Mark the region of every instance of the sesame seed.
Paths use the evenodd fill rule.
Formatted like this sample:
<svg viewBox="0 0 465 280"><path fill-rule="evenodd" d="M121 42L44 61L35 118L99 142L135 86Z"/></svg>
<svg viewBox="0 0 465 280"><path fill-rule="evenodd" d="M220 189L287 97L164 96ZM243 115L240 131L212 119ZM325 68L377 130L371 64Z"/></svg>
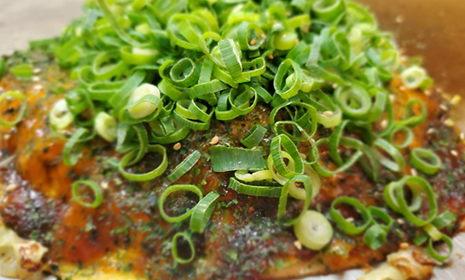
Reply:
<svg viewBox="0 0 465 280"><path fill-rule="evenodd" d="M0 92L4 90L3 87L0 86Z"/></svg>
<svg viewBox="0 0 465 280"><path fill-rule="evenodd" d="M456 105L461 101L461 97L458 95L454 95L454 97L450 100L452 101L450 101L452 105Z"/></svg>
<svg viewBox="0 0 465 280"><path fill-rule="evenodd" d="M432 128L431 128L427 130L427 134L432 134L436 132L436 129Z"/></svg>
<svg viewBox="0 0 465 280"><path fill-rule="evenodd" d="M401 225L405 224L404 223L404 220L399 218L398 220L397 218L397 223Z"/></svg>
<svg viewBox="0 0 465 280"><path fill-rule="evenodd" d="M400 244L400 248L404 250L408 249L409 248L409 244L404 242Z"/></svg>
<svg viewBox="0 0 465 280"><path fill-rule="evenodd" d="M404 20L403 16L400 15L396 17L396 23L402 23Z"/></svg>
<svg viewBox="0 0 465 280"><path fill-rule="evenodd" d="M447 111L448 109L448 107L446 105L442 104L441 103L440 107L442 110Z"/></svg>
<svg viewBox="0 0 465 280"><path fill-rule="evenodd" d="M215 135L212 139L210 143L210 145L215 145L219 143L219 137Z"/></svg>
<svg viewBox="0 0 465 280"><path fill-rule="evenodd" d="M395 102L396 98L397 97L393 94L390 94L389 97L391 102Z"/></svg>
<svg viewBox="0 0 465 280"><path fill-rule="evenodd" d="M338 87L338 84L334 84L336 83L332 84L332 88L335 89Z"/></svg>
<svg viewBox="0 0 465 280"><path fill-rule="evenodd" d="M11 184L7 186L5 190L8 192L11 191L15 190L15 189L19 186L15 184Z"/></svg>
<svg viewBox="0 0 465 280"><path fill-rule="evenodd" d="M33 82L37 82L40 81L40 77L36 76L35 75L32 79Z"/></svg>
<svg viewBox="0 0 465 280"><path fill-rule="evenodd" d="M296 240L294 243L294 245L299 251L302 250L302 245L300 241Z"/></svg>
<svg viewBox="0 0 465 280"><path fill-rule="evenodd" d="M182 143L177 142L179 143L177 143L173 145L173 149L176 151L180 150L182 145L180 144Z"/></svg>
<svg viewBox="0 0 465 280"><path fill-rule="evenodd" d="M257 41L256 39L252 39L250 42L250 45L254 45L258 42Z"/></svg>
<svg viewBox="0 0 465 280"><path fill-rule="evenodd" d="M425 90L425 93L424 91L425 95L430 96L432 94L431 90Z"/></svg>
<svg viewBox="0 0 465 280"><path fill-rule="evenodd" d="M412 168L411 171L411 175L414 176L418 176L418 171L417 173L416 169Z"/></svg>
<svg viewBox="0 0 465 280"><path fill-rule="evenodd" d="M324 115L328 117L331 117L335 114L331 111L327 111L323 112L323 116Z"/></svg>
<svg viewBox="0 0 465 280"><path fill-rule="evenodd" d="M39 74L41 71L41 69L39 68L34 68L33 73L35 74Z"/></svg>
<svg viewBox="0 0 465 280"><path fill-rule="evenodd" d="M444 121L444 125L448 126L450 127L454 125L454 121L451 119L449 118Z"/></svg>
<svg viewBox="0 0 465 280"><path fill-rule="evenodd" d="M109 185L108 182L103 182L99 185L103 188L101 189L108 189Z"/></svg>
<svg viewBox="0 0 465 280"><path fill-rule="evenodd" d="M33 90L38 91L42 90L43 88L43 86L39 84L33 86Z"/></svg>
<svg viewBox="0 0 465 280"><path fill-rule="evenodd" d="M451 150L451 153L452 155L457 157L459 155L457 151L455 150Z"/></svg>
<svg viewBox="0 0 465 280"><path fill-rule="evenodd" d="M465 138L465 133L461 132L460 135L461 140L464 140Z"/></svg>
<svg viewBox="0 0 465 280"><path fill-rule="evenodd" d="M266 34L262 33L260 36L261 38L265 40L266 38L267 40L267 38Z"/></svg>
<svg viewBox="0 0 465 280"><path fill-rule="evenodd" d="M387 120L383 120L380 124L382 128L386 128L388 124L388 121Z"/></svg>
<svg viewBox="0 0 465 280"><path fill-rule="evenodd" d="M408 61L408 57L404 55L405 56L401 56L401 61L403 62L407 62Z"/></svg>
<svg viewBox="0 0 465 280"><path fill-rule="evenodd" d="M406 87L405 86L401 86L399 89L402 91L405 91L406 89Z"/></svg>
<svg viewBox="0 0 465 280"><path fill-rule="evenodd" d="M3 137L4 140L6 140L10 139L11 135L9 134L5 134Z"/></svg>
<svg viewBox="0 0 465 280"><path fill-rule="evenodd" d="M354 222L354 218L352 217L350 217L346 219L346 221L351 223Z"/></svg>

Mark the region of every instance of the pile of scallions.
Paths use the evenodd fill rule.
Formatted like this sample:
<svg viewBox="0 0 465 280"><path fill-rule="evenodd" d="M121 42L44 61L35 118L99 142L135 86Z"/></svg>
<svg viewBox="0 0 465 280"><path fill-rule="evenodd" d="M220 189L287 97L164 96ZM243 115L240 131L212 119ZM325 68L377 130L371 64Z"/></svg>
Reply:
<svg viewBox="0 0 465 280"><path fill-rule="evenodd" d="M325 215L309 209L321 186L320 176L329 177L349 169L358 162L373 181L378 181L381 167L401 173L405 164L401 151L409 146L414 137L411 129L424 121L427 115L426 105L419 99L408 100L405 117L396 121L387 86L395 73L399 73L406 88L423 89L431 85L431 80L420 66L402 65L400 55L389 33L381 32L373 15L358 4L342 0L247 1L243 0L97 0L86 3L84 16L69 26L62 35L54 56L62 67L70 67L79 85L54 105L49 118L51 126L58 133L72 125L76 127L75 133L69 138L63 152L64 164L76 165L83 145L97 136L115 144L117 152L124 155L118 163L122 176L132 181L148 181L160 176L167 170L168 163L165 145L177 143L194 130L208 130L212 119L230 121L252 112L259 103L267 104L271 110L268 127L257 124L242 138L243 147L214 146L210 148L212 169L216 172L235 171L228 187L239 193L254 196L279 197L278 220L285 226L293 226L296 236L303 245L314 250L320 250L330 242L333 233L332 226ZM416 244L428 243L428 250L432 258L445 262L452 250L451 239L438 231L455 221L455 216L449 212L438 215L435 195L429 183L419 176L405 176L400 181L390 183L385 190L385 199L388 206L416 226L424 229L424 234L415 239ZM367 207L355 198L339 197L333 203L327 216L347 235L363 235L364 242L372 249L379 249L385 242L394 220L383 209L372 206ZM172 185L165 190L159 200L160 213L166 221L174 223L190 218L191 232L203 232L220 196L213 191L205 195L196 185ZM200 197L197 206L178 217L169 216L164 209L164 201L172 192L189 191ZM88 207L98 207L103 197L98 184L88 181L78 181L72 186L75 200ZM441 159L430 150L417 148L411 151L410 160L414 167L426 174L435 174L441 167ZM173 255L180 264L190 262L195 256L189 234L179 233L173 238ZM159 154L162 161L157 168L142 174L128 172L128 167L136 166L148 152ZM174 183L196 164L201 155L195 150L166 177ZM286 213L288 195L305 202L300 215L289 219ZM362 221L355 222L345 218L336 206L343 204L355 208L361 215ZM77 189L80 184L85 184L94 190L96 202L87 203L80 199ZM268 158L264 158L260 149L252 149L261 143L269 129L273 134ZM329 156L338 168L330 169L321 164L319 149L323 146L329 147ZM190 258L181 258L177 251L178 238L186 239L192 248ZM434 249L433 242L440 240L450 246L449 254L443 255ZM320 127L332 128L332 133L325 138L313 139ZM427 197L429 216L425 218L420 213L423 195ZM348 129L362 131L362 139L351 137L345 133ZM310 146L310 152L304 156L298 151L299 142ZM406 135L404 143L393 141L399 132ZM349 156L340 155L340 147L354 152ZM407 202L405 186L411 190L412 200ZM413 106L422 107L421 114L413 114Z"/></svg>

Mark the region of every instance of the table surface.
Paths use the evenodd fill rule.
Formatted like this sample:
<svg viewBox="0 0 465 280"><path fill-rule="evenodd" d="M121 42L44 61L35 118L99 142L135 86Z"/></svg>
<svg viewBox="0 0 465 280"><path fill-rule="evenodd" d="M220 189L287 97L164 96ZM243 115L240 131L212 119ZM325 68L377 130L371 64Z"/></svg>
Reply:
<svg viewBox="0 0 465 280"><path fill-rule="evenodd" d="M445 92L452 94L459 94L465 97L465 52L463 48L465 44L465 21L463 17L465 13L465 1L453 0L392 0L388 1L372 0L357 0L368 5L377 14L382 28L394 32L400 47L404 49L408 55L420 55L425 57L425 66L436 81L436 85L443 88ZM48 38L58 35L65 26L73 19L81 16L81 6L85 0L0 0L0 54L10 54L15 50L27 48L29 40ZM434 279L463 279L456 274L465 266L465 261L454 256L451 270L440 270ZM455 238L456 251L465 252L465 235L461 235L459 238ZM456 112L456 118L460 126L465 130L465 118ZM346 274L344 279L354 279L354 275ZM461 109L465 105L465 101L456 107Z"/></svg>

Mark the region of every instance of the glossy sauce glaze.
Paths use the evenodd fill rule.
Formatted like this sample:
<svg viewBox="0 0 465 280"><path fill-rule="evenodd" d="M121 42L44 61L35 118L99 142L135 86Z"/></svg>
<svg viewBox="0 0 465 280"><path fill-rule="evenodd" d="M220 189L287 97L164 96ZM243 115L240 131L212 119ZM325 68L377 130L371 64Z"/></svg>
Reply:
<svg viewBox="0 0 465 280"><path fill-rule="evenodd" d="M269 109L259 105L252 113L231 122L213 122L211 131L194 132L181 142L182 147L178 152L168 145L169 166L166 174L195 149L202 153L201 159L191 171L179 179L175 184L193 184L202 188L205 193L215 190L221 195L219 203L204 234L192 234L197 258L189 265L175 264L171 255L171 238L175 233L188 230L188 220L173 225L163 221L158 211L157 199L163 190L170 185L165 175L143 184L125 181L108 160L118 156L111 145L96 138L84 149L77 165L69 168L62 163L61 153L64 142L51 131L47 123L47 114L54 102L62 97L62 93L73 87L74 83L67 78L68 73L59 69L48 57L37 54L30 56L36 66L40 67L43 89L38 89L37 83L17 80L9 74L0 81L0 86L6 90L18 90L27 93L28 103L27 115L17 127L9 129L1 128L0 147L2 160L16 154L14 161L0 169L4 195L1 205L1 213L4 223L25 238L35 239L49 247L47 271L59 275L65 275L67 264L73 264L73 273L88 273L94 270L129 272L149 279L255 279L296 276L293 266L307 262L316 267L308 273L328 273L354 267L366 266L397 250L401 242L411 241L420 231L395 213L387 209L382 194L386 184L401 177L383 168L380 182L374 184L358 165L331 178L322 178L322 188L311 207L327 214L331 203L338 196L353 196L368 205L377 205L386 209L396 222L388 237L388 243L375 252L363 244L361 236L352 237L343 233L333 224L335 235L330 245L320 253L295 246L296 239L291 229L280 226L276 220L278 199L245 196L227 188L230 173L214 173L211 169L209 158L210 139L218 135L221 145L241 146L240 139L256 122L267 126ZM448 117L450 104L434 92L431 96L403 89L398 80L392 82L392 91L396 93L395 104L397 119L401 118L406 101L413 97L420 98L427 103L429 115L425 122L414 129L415 140L410 147L427 147L433 149L442 159L445 168L433 176L424 176L432 183L438 196L439 213L449 209L463 220L465 205L465 176L463 170L463 143L456 129L442 124ZM104 202L96 209L85 208L71 199L71 183L79 179L89 179L99 183L104 190ZM167 200L166 211L173 215L183 213L198 201L188 194L175 194ZM267 158L271 136L269 132L262 143L263 155ZM142 165L156 165L159 160L156 156L147 155ZM15 104L1 104L1 114L12 113ZM404 170L405 175L411 173L407 148L405 154L407 165ZM302 202L291 200L290 209L299 209ZM344 214L357 218L357 212L342 208ZM454 227L446 229L450 235L460 227L457 222ZM81 195L92 199L92 193L82 190ZM181 245L180 252L190 253L188 247ZM328 132L321 128L317 134L322 135ZM461 156L450 154L453 149Z"/></svg>

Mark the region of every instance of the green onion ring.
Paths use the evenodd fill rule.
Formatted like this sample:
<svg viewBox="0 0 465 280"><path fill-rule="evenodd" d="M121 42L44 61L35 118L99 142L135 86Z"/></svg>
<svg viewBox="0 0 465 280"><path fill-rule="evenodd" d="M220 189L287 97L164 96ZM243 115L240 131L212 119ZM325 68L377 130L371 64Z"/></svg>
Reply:
<svg viewBox="0 0 465 280"><path fill-rule="evenodd" d="M125 170L126 167L131 166L138 162L134 162L139 152L138 149L133 150L124 156L121 160L119 166L119 172L127 179L133 181L148 181L160 176L165 172L168 166L168 161L166 152L166 148L160 145L150 145L147 150L148 154L149 152L157 153L162 155L162 161L159 166L152 170L148 172L140 174L130 173Z"/></svg>
<svg viewBox="0 0 465 280"><path fill-rule="evenodd" d="M444 262L449 259L453 251L453 242L451 238L444 234L443 234L441 238L442 241L448 246L449 250L448 254L446 255L442 255L435 250L434 247L433 241L431 238L427 246L427 250L430 256L435 260L440 262Z"/></svg>
<svg viewBox="0 0 465 280"><path fill-rule="evenodd" d="M313 188L312 187L312 181L310 177L306 175L297 175L292 178L282 187L280 196L279 200L278 211L277 215L279 220L281 224L287 227L291 226L297 222L306 212L310 205L313 196L312 193ZM294 185L298 182L304 184L305 194L306 192L304 205L301 211L298 216L289 220L285 220L286 209L288 196L289 192L289 187L292 183Z"/></svg>
<svg viewBox="0 0 465 280"><path fill-rule="evenodd" d="M173 257L177 263L183 264L190 263L195 257L195 250L194 245L189 234L183 232L179 232L173 236L171 247L171 250ZM187 242L189 246L189 248L191 252L191 256L187 259L181 258L178 253L177 242L178 238L180 238L180 237L184 238Z"/></svg>
<svg viewBox="0 0 465 280"><path fill-rule="evenodd" d="M368 209L373 219L373 222L379 225L384 231L388 232L392 226L394 222L394 221L386 212L386 211L374 206L369 206ZM374 218L378 218L385 224L378 223L378 221Z"/></svg>
<svg viewBox="0 0 465 280"><path fill-rule="evenodd" d="M410 157L413 166L422 172L431 175L435 174L440 170L442 165L441 160L432 150L420 148L415 148L411 150Z"/></svg>
<svg viewBox="0 0 465 280"><path fill-rule="evenodd" d="M103 200L103 197L102 190L99 185L92 181L88 180L79 180L81 181L76 181L72 184L71 189L72 187L72 195L73 199L81 205L88 208L96 208L100 206ZM94 201L91 203L86 202L80 197L79 192L79 185L82 185L80 184L90 187L93 192L94 196Z"/></svg>
<svg viewBox="0 0 465 280"><path fill-rule="evenodd" d="M167 197L172 193L180 191L187 191L195 193L199 198L200 201L203 197L203 194L201 189L194 185L172 185L165 189L159 198L159 211L162 217L166 222L171 223L175 223L180 222L188 218L193 212L195 207L187 211L183 214L179 216L174 217L170 216L165 212L164 208L164 204Z"/></svg>
<svg viewBox="0 0 465 280"><path fill-rule="evenodd" d="M366 207L358 200L354 198L348 197L338 197L332 202L330 210L330 215L333 221L335 221L337 225L341 228L341 230L348 234L353 235L357 235L361 233L366 230L368 226L372 223L372 218L370 213ZM336 209L336 206L340 204L347 204L353 207L360 212L361 215L364 222L361 226L357 226L353 223L346 220L340 211Z"/></svg>
<svg viewBox="0 0 465 280"><path fill-rule="evenodd" d="M426 104L422 100L415 98L413 98L408 101L406 105L405 112L403 120L400 121L395 124L395 127L404 126L410 127L414 127L422 123L426 118L428 113ZM418 115L411 116L412 112L412 109L415 104L419 104L421 107L421 113Z"/></svg>
<svg viewBox="0 0 465 280"><path fill-rule="evenodd" d="M0 104L2 103L4 99L7 99L12 98L17 99L21 101L21 105L15 119L11 121L5 121L3 117L4 113L0 118L0 125L6 127L13 127L19 123L25 115L27 104L26 96L24 94L17 92L10 91L0 95Z"/></svg>
<svg viewBox="0 0 465 280"><path fill-rule="evenodd" d="M391 160L385 157L379 152L375 149L375 155L383 166L395 172L401 172L405 165L405 161L403 156L402 153L391 144L385 140L381 138L377 138L373 144L377 148L381 149L391 156L393 160Z"/></svg>
<svg viewBox="0 0 465 280"><path fill-rule="evenodd" d="M200 200L198 204L194 207L190 221L190 229L192 232L201 233L203 232L216 206L216 202L220 196L220 195L214 192L210 192L204 197Z"/></svg>
<svg viewBox="0 0 465 280"><path fill-rule="evenodd" d="M290 98L296 95L300 89L302 84L302 71L299 65L297 65L294 61L290 59L285 59L280 65L276 74L274 81L274 87L277 93L281 98L286 99ZM295 78L291 86L288 88L285 81L286 77L286 73L292 68L294 75L295 73Z"/></svg>
<svg viewBox="0 0 465 280"><path fill-rule="evenodd" d="M279 174L284 177L289 179L299 174L303 174L304 168L303 161L301 156L295 145L288 136L282 134L274 137L271 142L271 155L273 160L274 166ZM294 170L290 170L286 165L282 157L281 152L281 147L283 147L285 151L289 153L289 154L293 159L295 167Z"/></svg>
<svg viewBox="0 0 465 280"><path fill-rule="evenodd" d="M409 146L412 142L414 138L413 133L410 128L409 128L405 126L395 126L394 124L394 127L388 136L389 141L392 145L398 149L403 149ZM398 133L401 132L405 134L405 140L401 143L399 143L399 144L395 142L395 137L397 133Z"/></svg>

